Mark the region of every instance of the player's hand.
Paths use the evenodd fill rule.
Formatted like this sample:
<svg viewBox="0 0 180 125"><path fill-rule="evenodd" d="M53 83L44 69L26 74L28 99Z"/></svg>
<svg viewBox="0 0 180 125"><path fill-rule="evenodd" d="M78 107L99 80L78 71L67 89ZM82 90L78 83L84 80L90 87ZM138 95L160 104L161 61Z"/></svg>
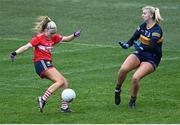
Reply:
<svg viewBox="0 0 180 125"><path fill-rule="evenodd" d="M79 30L75 32L74 33L74 37L80 37L82 30L81 28L80 30Z"/></svg>
<svg viewBox="0 0 180 125"><path fill-rule="evenodd" d="M134 44L135 50L139 51L143 51L144 50L143 47L142 48L138 42L134 42Z"/></svg>
<svg viewBox="0 0 180 125"><path fill-rule="evenodd" d="M10 60L13 62L14 61L17 54L15 53L17 52L11 52L9 55Z"/></svg>
<svg viewBox="0 0 180 125"><path fill-rule="evenodd" d="M130 47L129 44L125 43L121 41L118 41L119 45L124 49L128 49Z"/></svg>

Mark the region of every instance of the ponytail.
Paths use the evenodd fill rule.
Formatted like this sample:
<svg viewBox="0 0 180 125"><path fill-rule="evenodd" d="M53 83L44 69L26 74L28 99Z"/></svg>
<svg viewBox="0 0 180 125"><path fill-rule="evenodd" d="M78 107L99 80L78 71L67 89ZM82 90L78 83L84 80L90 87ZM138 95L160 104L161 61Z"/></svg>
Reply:
<svg viewBox="0 0 180 125"><path fill-rule="evenodd" d="M40 33L43 32L47 25L47 23L51 21L51 19L47 16L40 16L40 18L39 16L37 20L39 21L35 22L35 25L34 30Z"/></svg>
<svg viewBox="0 0 180 125"><path fill-rule="evenodd" d="M163 18L161 17L159 8L155 8L155 13L154 11L155 17L155 19L158 24L160 21L163 21Z"/></svg>

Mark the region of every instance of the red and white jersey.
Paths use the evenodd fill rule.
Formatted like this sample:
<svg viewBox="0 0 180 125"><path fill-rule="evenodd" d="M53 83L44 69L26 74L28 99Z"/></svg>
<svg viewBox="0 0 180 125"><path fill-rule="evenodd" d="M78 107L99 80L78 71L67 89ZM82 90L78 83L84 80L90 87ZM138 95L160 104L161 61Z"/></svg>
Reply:
<svg viewBox="0 0 180 125"><path fill-rule="evenodd" d="M53 48L53 44L54 45L62 41L63 37L57 34L55 34L50 38L52 39L48 39L45 35L44 33L40 33L40 34L35 35L29 43L34 47L34 57L33 61L36 62L43 59L47 60L52 61L52 57L51 53Z"/></svg>

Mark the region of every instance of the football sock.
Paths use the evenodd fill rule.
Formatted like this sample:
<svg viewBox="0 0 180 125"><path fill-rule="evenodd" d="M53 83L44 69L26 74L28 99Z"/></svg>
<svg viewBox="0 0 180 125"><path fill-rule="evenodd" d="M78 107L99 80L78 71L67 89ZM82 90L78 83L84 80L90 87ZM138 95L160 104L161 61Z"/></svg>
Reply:
<svg viewBox="0 0 180 125"><path fill-rule="evenodd" d="M119 92L120 90L121 92L121 86L120 85L116 85L115 91Z"/></svg>
<svg viewBox="0 0 180 125"><path fill-rule="evenodd" d="M62 102L61 107L63 109L67 109L68 107L68 102L67 102L63 100L62 100L61 104Z"/></svg>
<svg viewBox="0 0 180 125"><path fill-rule="evenodd" d="M131 101L134 102L136 101L136 96L131 96Z"/></svg>
<svg viewBox="0 0 180 125"><path fill-rule="evenodd" d="M46 91L42 97L43 100L46 101L47 101L47 99L53 94L48 90L46 90Z"/></svg>

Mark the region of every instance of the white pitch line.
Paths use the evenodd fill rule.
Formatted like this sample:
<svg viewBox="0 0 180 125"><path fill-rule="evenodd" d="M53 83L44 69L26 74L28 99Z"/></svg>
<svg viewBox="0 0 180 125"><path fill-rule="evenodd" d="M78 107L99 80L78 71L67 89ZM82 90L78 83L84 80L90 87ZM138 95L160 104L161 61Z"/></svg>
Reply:
<svg viewBox="0 0 180 125"><path fill-rule="evenodd" d="M180 57L165 57L161 59L163 60L161 61L168 61L179 60L180 58Z"/></svg>
<svg viewBox="0 0 180 125"><path fill-rule="evenodd" d="M109 45L95 44L97 43L93 44L84 43L70 42L62 42L59 44L71 44L85 46L94 47L109 48L120 48L121 49L119 45L118 46L118 42L117 45ZM4 40L12 40L23 41L27 41L28 43L28 40L24 39L10 38L1 38L0 36L0 41L1 39ZM164 48L163 51L170 51L166 48ZM175 50L175 52L180 52L180 50ZM129 49L135 49L133 47ZM58 43L57 46L59 45ZM91 43L93 43L92 41Z"/></svg>
<svg viewBox="0 0 180 125"><path fill-rule="evenodd" d="M106 47L115 48L119 48L118 43L116 47L116 45L109 45L95 44L91 44L83 43L69 42L60 42L60 44L72 44L85 46L96 47L103 47L108 48ZM27 41L27 42L30 40L25 39L11 38L1 38L0 36L0 39L5 40L10 40L23 41ZM92 41L91 43L93 43ZM58 45L58 44L57 43L57 45Z"/></svg>
<svg viewBox="0 0 180 125"><path fill-rule="evenodd" d="M113 45L115 46L111 45L107 45L97 44L91 44L81 43L77 43L73 42L71 43L67 43L69 44L73 44L85 46L96 47L109 48L120 48L120 47L117 43L117 46Z"/></svg>

